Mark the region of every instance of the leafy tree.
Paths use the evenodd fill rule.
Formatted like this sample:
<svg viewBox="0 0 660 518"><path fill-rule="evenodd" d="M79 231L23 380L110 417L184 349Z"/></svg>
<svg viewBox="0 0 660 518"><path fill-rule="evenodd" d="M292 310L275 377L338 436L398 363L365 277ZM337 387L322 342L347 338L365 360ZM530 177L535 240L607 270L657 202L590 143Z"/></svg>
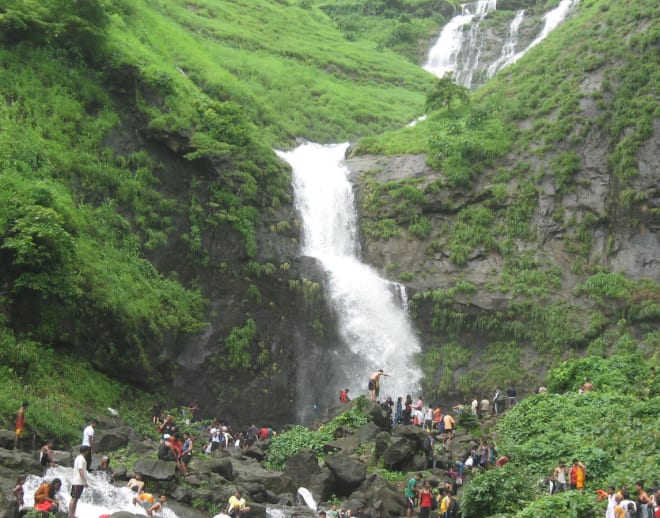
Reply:
<svg viewBox="0 0 660 518"><path fill-rule="evenodd" d="M426 105L426 112L438 110L446 107L449 112L451 109L451 104L453 100L459 100L465 103L469 102L469 89L456 83L451 72L449 72L436 81L434 89L427 94Z"/></svg>

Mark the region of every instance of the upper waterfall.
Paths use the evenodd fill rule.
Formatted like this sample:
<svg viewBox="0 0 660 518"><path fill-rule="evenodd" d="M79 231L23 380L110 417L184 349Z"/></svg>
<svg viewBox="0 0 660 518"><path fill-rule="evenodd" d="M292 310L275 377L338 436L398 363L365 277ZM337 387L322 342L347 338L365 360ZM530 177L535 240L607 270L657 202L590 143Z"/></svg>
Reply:
<svg viewBox="0 0 660 518"><path fill-rule="evenodd" d="M381 369L392 376L384 379L380 398L404 396L418 390L421 373L415 362L415 356L421 348L408 318L398 286L380 277L375 270L360 261L357 218L352 189L343 159L348 144L323 145L307 143L289 152L279 152L280 156L292 166L295 203L303 221L303 243L302 254L317 258L324 268L330 301L339 321L339 333L344 346L350 348L351 356L338 353L333 357L334 365L322 368L334 368L331 384L323 389L332 393L335 401L340 388L351 388L351 395L366 393L368 377L374 370ZM317 369L318 365L304 365L308 369Z"/></svg>
<svg viewBox="0 0 660 518"><path fill-rule="evenodd" d="M423 68L441 78L447 73L452 73L457 83L468 88L474 88L503 68L519 60L526 52L545 39L566 17L571 9L580 0L561 0L558 6L543 15L543 26L534 39L521 50L516 52L522 37L520 33L524 33L526 43L531 40L529 30L535 27L533 19L525 17L523 10L517 11L510 23L505 38L497 39L492 30L485 32L481 23L486 16L497 8L496 0L479 0L475 2L462 4L460 13L455 16L443 27L435 44L430 48L427 60Z"/></svg>
<svg viewBox="0 0 660 518"><path fill-rule="evenodd" d="M518 60L529 50L545 39L566 17L569 11L579 0L561 0L558 6L544 15L544 25L541 31L538 35L526 48L512 56L507 60L504 63L501 68L510 64L514 63Z"/></svg>
<svg viewBox="0 0 660 518"><path fill-rule="evenodd" d="M454 73L458 84L469 87L472 81L472 73L479 62L480 50L480 35L478 23L488 12L496 9L496 0L477 0L479 1L461 5L461 14L454 17L445 25L440 34L437 41L430 50L427 61L422 67L440 78L449 72ZM464 27L469 24L473 24L467 32L468 36L466 39Z"/></svg>
<svg viewBox="0 0 660 518"><path fill-rule="evenodd" d="M524 18L524 10L518 11L510 24L507 37L501 51L500 57L489 66L487 72L488 78L493 77L498 70L509 63L509 60L514 56L518 39L519 28Z"/></svg>

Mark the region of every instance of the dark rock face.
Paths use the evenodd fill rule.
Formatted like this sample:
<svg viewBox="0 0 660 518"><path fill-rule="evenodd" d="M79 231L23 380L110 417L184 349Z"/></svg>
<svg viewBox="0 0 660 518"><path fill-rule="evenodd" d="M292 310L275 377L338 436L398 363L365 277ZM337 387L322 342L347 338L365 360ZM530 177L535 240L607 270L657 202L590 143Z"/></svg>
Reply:
<svg viewBox="0 0 660 518"><path fill-rule="evenodd" d="M134 430L129 427L121 427L119 428L114 428L105 432L100 432L96 441L95 444L97 451L102 452L114 451L127 445L131 442L139 440L139 436Z"/></svg>
<svg viewBox="0 0 660 518"><path fill-rule="evenodd" d="M172 479L174 477L176 470L176 466L175 462L171 462L151 459L142 459L136 463L134 468L136 472L141 473L146 478L163 481Z"/></svg>
<svg viewBox="0 0 660 518"><path fill-rule="evenodd" d="M348 495L360 485L366 477L366 467L364 463L358 460L342 454L328 454L325 459L325 463L335 476L337 493L338 496L344 496Z"/></svg>
<svg viewBox="0 0 660 518"><path fill-rule="evenodd" d="M315 475L321 472L321 468L316 455L312 450L304 449L289 458L283 473L291 478L296 487L304 486Z"/></svg>
<svg viewBox="0 0 660 518"><path fill-rule="evenodd" d="M199 469L203 471L209 471L217 474L229 481L234 480L233 464L228 457L219 458L216 454L214 457L208 459L201 464Z"/></svg>
<svg viewBox="0 0 660 518"><path fill-rule="evenodd" d="M384 464L387 469L395 470L399 470L402 466L417 450L417 445L416 441L403 437L394 440L393 443L384 451L383 456Z"/></svg>

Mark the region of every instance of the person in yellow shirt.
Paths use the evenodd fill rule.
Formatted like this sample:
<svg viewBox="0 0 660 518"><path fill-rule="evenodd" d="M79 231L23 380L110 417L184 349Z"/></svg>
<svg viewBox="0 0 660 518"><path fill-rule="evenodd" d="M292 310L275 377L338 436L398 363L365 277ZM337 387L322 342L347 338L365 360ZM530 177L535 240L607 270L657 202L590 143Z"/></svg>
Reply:
<svg viewBox="0 0 660 518"><path fill-rule="evenodd" d="M250 511L250 507L247 506L245 500L242 496L241 491L236 491L235 495L230 497L228 503L227 514L232 518L243 518L244 514Z"/></svg>

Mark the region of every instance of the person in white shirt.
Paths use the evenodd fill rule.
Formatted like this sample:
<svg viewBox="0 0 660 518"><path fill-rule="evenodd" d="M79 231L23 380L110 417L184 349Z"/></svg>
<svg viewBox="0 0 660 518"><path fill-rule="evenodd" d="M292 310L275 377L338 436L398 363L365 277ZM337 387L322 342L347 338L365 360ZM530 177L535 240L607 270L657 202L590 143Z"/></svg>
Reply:
<svg viewBox="0 0 660 518"><path fill-rule="evenodd" d="M74 462L72 483L71 490L71 498L69 506L69 518L75 518L77 503L84 489L88 484L86 476L87 466L87 460L86 456L90 450L90 445L82 445L80 448L80 453L76 458Z"/></svg>
<svg viewBox="0 0 660 518"><path fill-rule="evenodd" d="M92 462L92 452L94 449L94 445L95 429L97 425L97 421L94 419L92 419L83 431L82 445L89 446L89 450L86 456L87 464L88 472L91 468Z"/></svg>

